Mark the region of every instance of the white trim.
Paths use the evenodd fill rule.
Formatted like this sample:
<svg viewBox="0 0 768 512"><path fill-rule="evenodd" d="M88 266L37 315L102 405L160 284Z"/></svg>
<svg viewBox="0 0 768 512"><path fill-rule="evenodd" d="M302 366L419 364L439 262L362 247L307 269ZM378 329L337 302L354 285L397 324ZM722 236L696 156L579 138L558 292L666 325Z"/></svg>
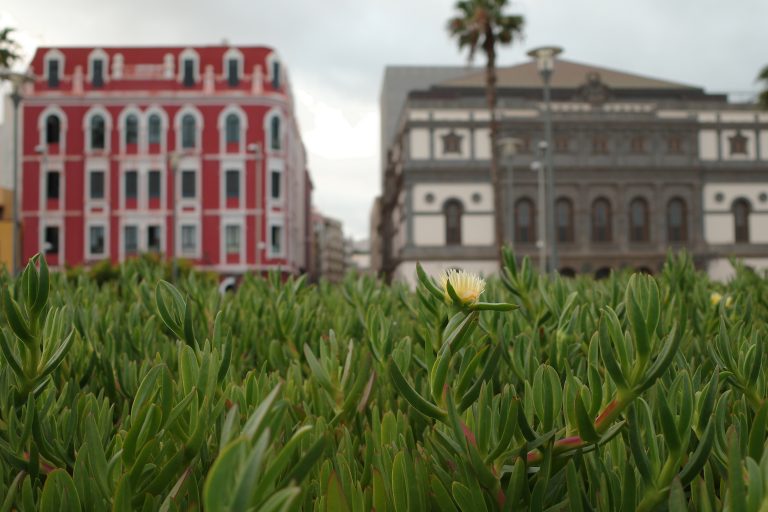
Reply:
<svg viewBox="0 0 768 512"><path fill-rule="evenodd" d="M180 151L185 152L202 152L202 141L203 117L199 110L193 105L187 104L180 109L179 109L174 118L175 141L176 141L175 147ZM194 148L184 148L182 144L183 143L182 134L182 119L188 114L192 115L195 119L195 143Z"/></svg>
<svg viewBox="0 0 768 512"><path fill-rule="evenodd" d="M175 186L174 203L178 209L177 210L178 214L191 213L190 211L184 212L184 208L192 208L192 211L199 215L201 210L202 200L202 167L199 158L191 157L184 157L179 161L175 179ZM182 197L182 176L184 171L193 171L195 174L195 197L191 198L186 198Z"/></svg>
<svg viewBox="0 0 768 512"><path fill-rule="evenodd" d="M194 83L196 84L200 82L200 58L198 52L192 48L187 48L179 54L178 61L178 66L177 81L183 84L184 78L184 60L190 59L194 61L193 72Z"/></svg>
<svg viewBox="0 0 768 512"><path fill-rule="evenodd" d="M266 173L267 175L267 208L281 208L285 206L287 193L287 182L285 168L285 161L281 158L275 158L271 157L267 159ZM271 181L272 171L277 171L280 175L280 197L276 199L272 197L272 183Z"/></svg>
<svg viewBox="0 0 768 512"><path fill-rule="evenodd" d="M60 86L64 80L65 75L64 71L65 61L65 55L59 49L49 49L44 56L43 71L43 77L47 86L49 78L49 61L55 60L59 62L58 77Z"/></svg>
<svg viewBox="0 0 768 512"><path fill-rule="evenodd" d="M221 265L228 265L227 261L226 232L227 226L239 226L239 259L238 264L242 264L246 263L245 256L246 258L246 233L245 228L246 224L244 215L225 215L227 214L221 216L220 225L220 254L219 261Z"/></svg>
<svg viewBox="0 0 768 512"><path fill-rule="evenodd" d="M286 239L285 218L270 217L268 221L267 233L268 257L274 259L286 258ZM277 253L273 250L272 229L274 227L280 227L280 249Z"/></svg>
<svg viewBox="0 0 768 512"><path fill-rule="evenodd" d="M60 218L40 218L40 225L38 241L38 252L44 252L45 236L45 230L49 227L54 227L58 228L58 245L59 245L57 254L60 266L66 263L65 252L65 241L66 239L64 235L64 220Z"/></svg>
<svg viewBox="0 0 768 512"><path fill-rule="evenodd" d="M112 116L108 110L103 105L97 104L91 107L86 113L83 118L83 123L84 137L86 152L109 153L111 149ZM97 115L101 115L104 119L104 149L92 149L91 132L91 119Z"/></svg>
<svg viewBox="0 0 768 512"><path fill-rule="evenodd" d="M284 117L280 109L275 106L264 115L263 121L263 125L265 136L264 147L267 153L277 153L285 151L286 144L285 135L286 131ZM272 146L272 120L276 117L280 120L279 127L279 148L275 150Z"/></svg>
<svg viewBox="0 0 768 512"><path fill-rule="evenodd" d="M127 131L126 128L126 122L129 115L135 115L137 119L137 140L136 145L137 153L141 153L145 152L145 141L144 118L141 111L137 105L128 105L121 111L118 117L119 149L119 153L126 154L127 145L126 138Z"/></svg>
<svg viewBox="0 0 768 512"><path fill-rule="evenodd" d="M54 160L54 163L46 162L45 166L41 168L40 179L39 203L41 212L45 212L42 216L60 216L65 209L66 191L66 182L64 172L64 166ZM59 176L59 209L55 210L48 210L47 203L47 192L48 174L55 171Z"/></svg>
<svg viewBox="0 0 768 512"><path fill-rule="evenodd" d="M148 151L150 146L149 133L150 117L153 115L159 115L161 128L160 139L160 150L161 154L165 154L167 152L168 144L167 136L169 125L168 115L164 108L158 105L150 105L144 112L146 131L145 129L146 135L145 139L146 141L146 151Z"/></svg>
<svg viewBox="0 0 768 512"><path fill-rule="evenodd" d="M274 76L274 63L278 64L279 77L278 78L278 89L283 87L285 82L284 78L285 75L281 59L276 52L272 52L266 57L267 71L267 79L271 89L273 86Z"/></svg>
<svg viewBox="0 0 768 512"><path fill-rule="evenodd" d="M219 152L222 154L227 154L226 129L226 122L228 117L233 114L237 116L239 121L239 127L238 150L239 153L244 153L246 147L245 142L248 125L247 117L244 111L238 105L229 105L221 111L218 118L219 142Z"/></svg>
<svg viewBox="0 0 768 512"><path fill-rule="evenodd" d="M90 210L94 207L102 207L105 212L109 201L109 183L110 181L109 162L107 158L89 160L88 164L85 168L84 198L85 210L86 215L90 214ZM104 196L100 199L93 199L91 192L91 175L95 172L102 172L104 176ZM102 162L108 165L100 165ZM91 162L98 162L97 164Z"/></svg>
<svg viewBox="0 0 768 512"><path fill-rule="evenodd" d="M39 114L38 119L39 145L43 146L47 146L46 133L46 120L51 115L56 115L59 119L59 141L58 146L60 149L59 154L65 154L66 152L67 129L68 125L67 117L64 111L57 105L50 105Z"/></svg>
<svg viewBox="0 0 768 512"><path fill-rule="evenodd" d="M103 49L97 48L90 53L88 57L88 63L87 80L93 87L94 69L94 61L98 60L102 60L102 78L105 85L110 81L109 64L109 58L107 54Z"/></svg>
<svg viewBox="0 0 768 512"><path fill-rule="evenodd" d="M228 64L229 60L234 59L238 61L238 81L243 83L244 77L244 59L242 51L235 47L231 47L224 53L222 61L222 72L221 76L223 81L229 83L229 66Z"/></svg>
<svg viewBox="0 0 768 512"><path fill-rule="evenodd" d="M85 224L85 229L84 244L85 242L84 252L86 261L100 260L109 258L110 248L109 223L107 219L101 220L88 220ZM104 231L104 252L100 254L92 253L91 250L91 227L102 227Z"/></svg>
<svg viewBox="0 0 768 512"><path fill-rule="evenodd" d="M246 194L245 187L245 167L244 162L232 160L228 162L222 162L219 174L220 187L219 202L222 210L233 211L240 211L245 209L245 198ZM226 175L228 171L238 171L238 208L227 208Z"/></svg>
<svg viewBox="0 0 768 512"><path fill-rule="evenodd" d="M176 234L175 238L176 242L174 257L188 258L193 259L200 259L202 252L202 241L201 222L199 217L177 217ZM190 226L195 228L195 252L184 252L183 247L182 231L185 226Z"/></svg>

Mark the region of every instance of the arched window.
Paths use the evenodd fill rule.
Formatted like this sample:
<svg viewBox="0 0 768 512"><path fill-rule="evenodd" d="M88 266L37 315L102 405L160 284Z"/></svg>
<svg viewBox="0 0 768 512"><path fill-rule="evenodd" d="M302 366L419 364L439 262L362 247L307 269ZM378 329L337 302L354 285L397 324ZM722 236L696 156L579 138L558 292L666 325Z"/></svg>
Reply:
<svg viewBox="0 0 768 512"><path fill-rule="evenodd" d="M461 227L461 220L463 212L463 205L458 199L450 199L443 205L443 210L445 217L445 221L446 233L445 237L446 241L446 245L461 245L462 236Z"/></svg>
<svg viewBox="0 0 768 512"><path fill-rule="evenodd" d="M59 144L60 140L61 122L58 116L51 114L46 119L46 144Z"/></svg>
<svg viewBox="0 0 768 512"><path fill-rule="evenodd" d="M514 221L515 227L515 241L522 243L534 243L536 240L536 215L533 203L529 198L522 198L515 203Z"/></svg>
<svg viewBox="0 0 768 512"><path fill-rule="evenodd" d="M160 144L162 139L161 140L162 128L162 122L160 116L157 114L150 114L148 121L148 144Z"/></svg>
<svg viewBox="0 0 768 512"><path fill-rule="evenodd" d="M559 198L556 203L555 208L555 216L557 227L558 242L573 242L574 238L573 219L573 206L571 200L567 198Z"/></svg>
<svg viewBox="0 0 768 512"><path fill-rule="evenodd" d="M191 114L185 114L182 119L182 148L188 149L191 148L195 148L196 144L196 124L195 117Z"/></svg>
<svg viewBox="0 0 768 512"><path fill-rule="evenodd" d="M90 121L90 145L91 149L105 149L105 121L103 115L94 115Z"/></svg>
<svg viewBox="0 0 768 512"><path fill-rule="evenodd" d="M272 85L274 89L280 89L280 63L275 60L272 64Z"/></svg>
<svg viewBox="0 0 768 512"><path fill-rule="evenodd" d="M687 208L684 200L680 198L672 198L667 205L667 233L669 242L683 242L687 240Z"/></svg>
<svg viewBox="0 0 768 512"><path fill-rule="evenodd" d="M630 204L630 241L635 242L647 242L649 239L649 230L648 207L647 201L642 198L634 198Z"/></svg>
<svg viewBox="0 0 768 512"><path fill-rule="evenodd" d="M604 198L598 198L593 202L591 212L592 241L597 242L610 242L612 239L612 216L610 203Z"/></svg>
<svg viewBox="0 0 768 512"><path fill-rule="evenodd" d="M239 143L240 135L240 122L239 118L236 114L232 113L227 116L225 121L226 143L229 144L235 144Z"/></svg>
<svg viewBox="0 0 768 512"><path fill-rule="evenodd" d="M748 243L750 240L749 225L749 218L751 207L749 202L745 199L742 198L735 201L732 206L732 210L734 217L734 237L736 243Z"/></svg>
<svg viewBox="0 0 768 512"><path fill-rule="evenodd" d="M126 117L125 124L125 141L126 145L138 144L138 117L134 114L130 114Z"/></svg>
<svg viewBox="0 0 768 512"><path fill-rule="evenodd" d="M271 119L271 140L270 145L271 149L278 150L281 148L280 125L280 118L276 116Z"/></svg>

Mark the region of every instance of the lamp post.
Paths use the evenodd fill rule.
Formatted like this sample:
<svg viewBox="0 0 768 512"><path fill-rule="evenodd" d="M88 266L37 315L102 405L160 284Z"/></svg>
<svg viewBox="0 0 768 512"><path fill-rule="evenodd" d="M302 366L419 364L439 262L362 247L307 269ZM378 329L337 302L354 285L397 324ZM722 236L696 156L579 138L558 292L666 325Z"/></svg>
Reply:
<svg viewBox="0 0 768 512"><path fill-rule="evenodd" d="M12 259L12 273L15 277L18 272L18 266L20 249L19 245L19 210L18 201L19 149L19 108L23 98L21 90L24 83L34 81L34 76L30 74L15 72L8 69L2 69L0 72L0 79L9 81L12 85L12 91L10 96L14 107L14 126L13 149L13 226Z"/></svg>
<svg viewBox="0 0 768 512"><path fill-rule="evenodd" d="M546 259L547 245L546 238L546 221L548 217L544 207L545 199L545 182L544 169L540 160L531 162L531 171L537 173L538 191L538 197L537 201L539 213L537 216L537 238L536 245L539 252L539 266L541 275L545 274L547 270ZM543 141L539 143L540 159L546 151L546 142Z"/></svg>
<svg viewBox="0 0 768 512"><path fill-rule="evenodd" d="M254 166L255 192L256 196L255 200L257 215L261 214L257 219L256 225L255 256L256 267L260 275L261 258L260 251L264 246L261 240L261 224L264 218L264 213L261 204L262 199L261 194L261 180L264 178L259 176L259 164L263 157L261 149L261 144L257 143L249 143L246 148L248 152L254 154Z"/></svg>
<svg viewBox="0 0 768 512"><path fill-rule="evenodd" d="M552 46L548 47L540 47L529 51L528 55L536 60L538 69L543 81L543 86L545 109L544 119L546 148L544 161L546 176L547 202L546 200L547 224L546 240L550 248L550 258L548 266L549 270L556 273L559 267L555 233L554 205L555 201L554 192L554 174L552 162L552 137L551 114L550 81L553 72L555 57L562 52L562 48Z"/></svg>
<svg viewBox="0 0 768 512"><path fill-rule="evenodd" d="M181 185L178 181L178 168L180 159L180 155L176 152L171 152L168 158L173 181L173 195L171 233L171 243L172 273L171 277L173 282L176 283L178 279L178 259L177 248L178 244L177 239L177 206L178 200L181 190Z"/></svg>
<svg viewBox="0 0 768 512"><path fill-rule="evenodd" d="M521 143L520 139L512 137L504 137L499 140L498 145L504 158L506 165L506 169L507 179L505 209L509 214L505 219L506 230L506 235L509 241L510 247L514 248L514 227L513 210L514 206L513 197L513 190L514 173L513 169L514 157L517 153L519 147Z"/></svg>

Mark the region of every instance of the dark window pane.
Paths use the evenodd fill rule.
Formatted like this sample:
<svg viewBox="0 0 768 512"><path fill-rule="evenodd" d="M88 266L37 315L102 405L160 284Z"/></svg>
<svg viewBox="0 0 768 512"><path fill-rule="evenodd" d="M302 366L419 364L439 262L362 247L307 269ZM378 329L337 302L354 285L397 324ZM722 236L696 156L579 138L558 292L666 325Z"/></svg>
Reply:
<svg viewBox="0 0 768 512"><path fill-rule="evenodd" d="M160 252L161 248L161 230L160 226L154 225L149 225L147 231L147 247L148 251L155 252Z"/></svg>
<svg viewBox="0 0 768 512"><path fill-rule="evenodd" d="M159 115L154 114L149 117L148 126L148 140L149 144L161 144L161 133L162 129L161 120Z"/></svg>
<svg viewBox="0 0 768 512"><path fill-rule="evenodd" d="M226 254L236 254L240 252L240 226L234 225L228 225L225 229L225 237Z"/></svg>
<svg viewBox="0 0 768 512"><path fill-rule="evenodd" d="M194 148L196 144L196 122L194 116L190 114L186 114L182 120L182 148Z"/></svg>
<svg viewBox="0 0 768 512"><path fill-rule="evenodd" d="M558 199L556 206L556 215L558 239L561 242L573 242L573 209L570 201L566 199Z"/></svg>
<svg viewBox="0 0 768 512"><path fill-rule="evenodd" d="M281 244L282 230L281 226L274 225L271 227L270 240L271 252L274 254L281 254Z"/></svg>
<svg viewBox="0 0 768 512"><path fill-rule="evenodd" d="M136 144L138 141L138 118L132 114L126 117L125 134L125 140L127 145Z"/></svg>
<svg viewBox="0 0 768 512"><path fill-rule="evenodd" d="M228 85L233 87L239 85L239 63L237 59L228 59Z"/></svg>
<svg viewBox="0 0 768 512"><path fill-rule="evenodd" d="M46 120L46 144L59 144L60 140L60 119L54 115L49 115Z"/></svg>
<svg viewBox="0 0 768 512"><path fill-rule="evenodd" d="M598 199L593 203L592 210L592 240L598 242L606 242L611 241L612 237L611 225L612 224L610 204L604 199Z"/></svg>
<svg viewBox="0 0 768 512"><path fill-rule="evenodd" d="M446 202L443 208L445 217L446 235L446 245L460 245L462 236L461 227L461 219L463 212L463 206L461 202L455 199L451 199Z"/></svg>
<svg viewBox="0 0 768 512"><path fill-rule="evenodd" d="M527 199L522 199L517 202L514 215L515 231L515 241L523 243L532 243L536 241L536 215L534 210L534 206L531 200Z"/></svg>
<svg viewBox="0 0 768 512"><path fill-rule="evenodd" d="M181 190L181 194L182 198L196 198L196 180L195 171L187 170L182 171Z"/></svg>
<svg viewBox="0 0 768 512"><path fill-rule="evenodd" d="M102 171L90 171L90 199L104 199L105 191L105 173Z"/></svg>
<svg viewBox="0 0 768 512"><path fill-rule="evenodd" d="M44 245L43 249L45 253L50 254L59 254L59 227L49 226L45 228L44 239Z"/></svg>
<svg viewBox="0 0 768 512"><path fill-rule="evenodd" d="M227 170L225 176L225 182L226 196L228 198L239 198L239 171L235 170Z"/></svg>
<svg viewBox="0 0 768 512"><path fill-rule="evenodd" d="M148 178L148 194L149 198L153 199L155 198L159 199L161 195L161 172L157 170L149 171Z"/></svg>
<svg viewBox="0 0 768 512"><path fill-rule="evenodd" d="M104 63L102 59L97 59L93 61L93 68L92 85L95 87L102 87L104 83Z"/></svg>
<svg viewBox="0 0 768 512"><path fill-rule="evenodd" d="M234 114L229 114L226 119L225 125L226 139L226 144L235 143L239 143L240 135L240 124L238 116Z"/></svg>
<svg viewBox="0 0 768 512"><path fill-rule="evenodd" d="M278 89L280 86L280 66L279 62L274 61L272 67L272 84L273 88Z"/></svg>
<svg viewBox="0 0 768 512"><path fill-rule="evenodd" d="M182 252L187 253L191 253L195 252L197 247L196 234L196 226L183 225L181 229Z"/></svg>
<svg viewBox="0 0 768 512"><path fill-rule="evenodd" d="M47 173L46 194L47 199L52 200L58 200L60 197L60 176L59 172L55 171L50 171Z"/></svg>
<svg viewBox="0 0 768 512"><path fill-rule="evenodd" d="M280 119L277 117L273 117L271 121L271 148L276 150L280 149L281 144L280 130Z"/></svg>
<svg viewBox="0 0 768 512"><path fill-rule="evenodd" d="M630 238L632 241L639 242L647 241L649 239L648 210L647 203L641 199L632 200L630 207Z"/></svg>
<svg viewBox="0 0 768 512"><path fill-rule="evenodd" d="M687 240L686 209L683 200L679 199L674 199L669 202L667 214L668 238L669 242L679 242Z"/></svg>
<svg viewBox="0 0 768 512"><path fill-rule="evenodd" d="M271 184L270 182L271 197L274 199L279 199L281 194L281 172L273 170L271 173Z"/></svg>
<svg viewBox="0 0 768 512"><path fill-rule="evenodd" d="M104 149L105 145L105 123L104 118L100 115L96 115L91 118L90 134L91 140L91 149Z"/></svg>
<svg viewBox="0 0 768 512"><path fill-rule="evenodd" d="M125 226L124 231L124 248L126 254L135 254L138 250L138 230L136 226Z"/></svg>
<svg viewBox="0 0 768 512"><path fill-rule="evenodd" d="M749 227L750 206L748 202L742 199L735 201L732 208L734 219L734 238L736 243L748 243L750 238Z"/></svg>
<svg viewBox="0 0 768 512"><path fill-rule="evenodd" d="M138 173L135 171L127 171L125 174L125 195L126 199L136 199L138 194Z"/></svg>
<svg viewBox="0 0 768 512"><path fill-rule="evenodd" d="M58 87L60 82L59 77L59 60L48 60L48 86L53 88L54 87Z"/></svg>
<svg viewBox="0 0 768 512"><path fill-rule="evenodd" d="M194 86L195 82L194 64L195 64L193 59L184 59L183 64L183 85L187 87Z"/></svg>
<svg viewBox="0 0 768 512"><path fill-rule="evenodd" d="M104 253L105 243L105 231L103 226L91 226L89 231L90 253L94 255L100 255Z"/></svg>

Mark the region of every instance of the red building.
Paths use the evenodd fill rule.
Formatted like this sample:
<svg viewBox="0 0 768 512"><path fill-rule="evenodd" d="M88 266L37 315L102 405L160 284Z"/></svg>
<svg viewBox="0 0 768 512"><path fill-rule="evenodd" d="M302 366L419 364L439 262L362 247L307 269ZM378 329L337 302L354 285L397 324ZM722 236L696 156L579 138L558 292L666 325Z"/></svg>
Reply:
<svg viewBox="0 0 768 512"><path fill-rule="evenodd" d="M107 258L118 262L142 252L154 251L191 260L203 268L230 274L279 268L292 273L306 270L310 181L286 71L276 52L266 47L217 47L39 48L30 66L37 79L26 86L23 105L23 167L21 182L24 259L44 250L51 266L80 265Z"/></svg>

